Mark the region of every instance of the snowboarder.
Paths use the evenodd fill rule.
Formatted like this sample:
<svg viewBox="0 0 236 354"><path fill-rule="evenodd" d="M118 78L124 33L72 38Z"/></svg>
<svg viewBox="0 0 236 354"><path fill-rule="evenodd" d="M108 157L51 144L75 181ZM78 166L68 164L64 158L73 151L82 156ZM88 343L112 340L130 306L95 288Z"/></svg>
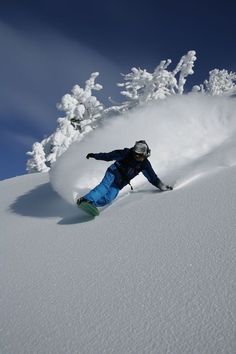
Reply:
<svg viewBox="0 0 236 354"><path fill-rule="evenodd" d="M85 203L97 207L102 207L111 202L115 199L122 188L128 184L133 189L130 183L131 180L141 172L147 178L149 182L162 191L172 190L172 187L163 183L155 173L148 158L151 154L148 144L143 140L141 140L136 142L132 148L125 148L122 150L117 150L107 153L89 153L86 157L87 159L92 158L98 160L111 161L116 160L107 170L103 179L99 185L98 185L87 194L77 200L77 205L80 206Z"/></svg>

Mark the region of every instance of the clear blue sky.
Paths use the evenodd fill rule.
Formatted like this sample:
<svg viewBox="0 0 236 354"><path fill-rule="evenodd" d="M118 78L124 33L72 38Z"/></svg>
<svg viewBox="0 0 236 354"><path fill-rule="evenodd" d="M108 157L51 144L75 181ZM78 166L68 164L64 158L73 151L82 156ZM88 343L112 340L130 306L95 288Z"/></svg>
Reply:
<svg viewBox="0 0 236 354"><path fill-rule="evenodd" d="M1 161L0 180L25 173L26 151L30 150L33 142L42 140L44 136L52 133L56 126L56 120L60 115L56 108L56 102L77 83L82 85L92 71L100 71L98 81L105 87L99 94L99 99L107 104L107 97L112 96L115 100L120 100L119 91L115 84L121 81L120 73L128 73L133 65L152 71L162 59L172 59L174 66L183 54L192 49L197 52L197 61L189 85L199 84L207 77L210 70L216 68L236 71L236 48L235 44L236 30L235 23L236 3L232 1L217 2L209 1L168 1L150 0L142 1L124 0L114 1L96 0L84 1L76 0L58 1L42 0L38 1L26 0L0 0L0 37L1 49L0 64L1 72L0 79Z"/></svg>

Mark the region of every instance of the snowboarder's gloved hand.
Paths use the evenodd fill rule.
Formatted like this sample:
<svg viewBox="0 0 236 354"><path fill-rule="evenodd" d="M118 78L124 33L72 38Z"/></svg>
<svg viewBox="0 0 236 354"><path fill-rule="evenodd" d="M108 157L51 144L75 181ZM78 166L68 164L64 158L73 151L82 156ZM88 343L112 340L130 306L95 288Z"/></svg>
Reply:
<svg viewBox="0 0 236 354"><path fill-rule="evenodd" d="M89 159L89 158L93 158L94 156L94 154L92 153L88 153L90 154L87 154L86 158Z"/></svg>
<svg viewBox="0 0 236 354"><path fill-rule="evenodd" d="M173 187L168 185L163 184L165 183L160 182L158 185L158 188L162 191L174 190L173 189Z"/></svg>
<svg viewBox="0 0 236 354"><path fill-rule="evenodd" d="M173 187L169 185L166 185L167 190L173 190Z"/></svg>

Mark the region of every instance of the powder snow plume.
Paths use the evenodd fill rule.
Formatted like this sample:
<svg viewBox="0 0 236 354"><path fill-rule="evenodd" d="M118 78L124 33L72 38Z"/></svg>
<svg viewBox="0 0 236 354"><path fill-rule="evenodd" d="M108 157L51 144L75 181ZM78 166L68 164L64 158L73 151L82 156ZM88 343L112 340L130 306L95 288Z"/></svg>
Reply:
<svg viewBox="0 0 236 354"><path fill-rule="evenodd" d="M189 179L193 179L198 175L203 173L203 167L197 169L192 166L204 156L211 156L207 163L209 167L204 166L204 171L218 167L219 159L214 159L214 153L221 146L230 142L236 131L236 99L227 97L211 96L200 94L190 94L178 96L172 96L165 100L152 103L136 109L119 117L115 117L104 122L103 126L97 129L86 137L83 141L73 143L69 148L56 162L51 169L50 178L53 187L67 202L74 203L75 194L81 196L100 182L107 168L112 162L99 161L92 159L86 160L86 154L93 152L106 152L127 147L132 147L137 140L145 139L152 151L150 160L159 177L165 182L172 183L176 186L184 182L185 174ZM225 149L221 149L220 160L222 165L230 159L229 166L236 163L235 145ZM146 182L145 178L141 174L131 183L136 186ZM230 150L232 156L226 156Z"/></svg>

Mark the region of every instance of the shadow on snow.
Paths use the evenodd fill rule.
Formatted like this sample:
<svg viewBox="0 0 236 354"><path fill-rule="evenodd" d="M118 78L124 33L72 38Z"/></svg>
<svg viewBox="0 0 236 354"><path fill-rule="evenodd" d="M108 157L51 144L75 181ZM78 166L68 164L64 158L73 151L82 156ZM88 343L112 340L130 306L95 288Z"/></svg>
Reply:
<svg viewBox="0 0 236 354"><path fill-rule="evenodd" d="M41 218L59 217L63 218L57 224L63 225L67 225L86 222L94 219L85 214L75 206L72 205L63 200L51 187L50 183L46 183L41 185L36 188L31 190L27 193L17 198L9 207L10 210L18 215L25 216Z"/></svg>

